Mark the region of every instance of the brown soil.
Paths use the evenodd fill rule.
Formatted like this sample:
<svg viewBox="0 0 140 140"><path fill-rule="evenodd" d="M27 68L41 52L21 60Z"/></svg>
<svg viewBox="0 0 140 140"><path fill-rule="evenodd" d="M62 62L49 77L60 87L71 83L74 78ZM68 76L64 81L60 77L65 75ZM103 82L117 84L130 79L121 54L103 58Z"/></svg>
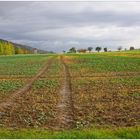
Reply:
<svg viewBox="0 0 140 140"><path fill-rule="evenodd" d="M139 125L140 123L140 117L139 119L140 113L140 95L139 97L140 90L138 86L134 86L114 83L112 84L107 80L103 80L102 82L97 80L96 81L87 79L83 79L85 80L85 82L81 84L77 82L80 82L80 78L79 80L73 78L72 80L73 94L73 98L75 109L75 116L76 122L79 122L78 127L89 127L95 125L102 127L103 125L110 126L112 125L116 127L127 126L132 126Z"/></svg>
<svg viewBox="0 0 140 140"><path fill-rule="evenodd" d="M73 127L74 121L74 115L73 110L74 112L73 108L72 97L71 82L69 70L67 66L64 61L64 59L65 58L61 57L61 62L63 65L63 72L64 72L63 74L64 76L62 88L60 89L59 98L60 96L59 100L60 99L57 106L58 110L57 113L58 111L57 122L55 130L56 129L69 129Z"/></svg>

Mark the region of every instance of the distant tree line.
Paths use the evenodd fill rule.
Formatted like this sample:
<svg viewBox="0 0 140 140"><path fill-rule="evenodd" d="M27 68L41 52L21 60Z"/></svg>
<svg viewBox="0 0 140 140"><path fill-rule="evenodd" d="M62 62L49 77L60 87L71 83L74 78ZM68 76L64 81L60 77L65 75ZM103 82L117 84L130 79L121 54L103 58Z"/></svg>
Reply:
<svg viewBox="0 0 140 140"><path fill-rule="evenodd" d="M130 46L129 49L130 50L135 50L135 47L134 46ZM120 51L124 49L122 48L124 47L120 46L118 47L118 51ZM128 49L125 48L124 50L126 51Z"/></svg>
<svg viewBox="0 0 140 140"><path fill-rule="evenodd" d="M26 54L30 53L29 50L21 48L15 47L14 47L12 43L5 41L0 41L0 55L7 55L20 54Z"/></svg>
<svg viewBox="0 0 140 140"><path fill-rule="evenodd" d="M73 47L69 49L68 53L76 53L76 52L80 53L84 53L89 52L90 53L93 49L93 47L89 47L86 49L77 49L77 51L75 47ZM110 52L112 51L107 49L109 48L105 47L103 48L99 46L98 45L95 49L95 51L100 52L102 50L105 52ZM122 46L120 46L116 49L119 51L121 51L123 49ZM135 50L134 46L130 46L129 50ZM63 53L65 53L67 52L63 50ZM126 51L128 49L125 48L124 50Z"/></svg>

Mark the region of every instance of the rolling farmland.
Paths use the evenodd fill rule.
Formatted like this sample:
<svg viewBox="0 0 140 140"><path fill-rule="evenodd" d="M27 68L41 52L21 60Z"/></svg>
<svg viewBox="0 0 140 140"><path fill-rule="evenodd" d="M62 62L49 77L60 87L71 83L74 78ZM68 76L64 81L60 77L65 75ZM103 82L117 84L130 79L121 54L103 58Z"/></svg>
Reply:
<svg viewBox="0 0 140 140"><path fill-rule="evenodd" d="M0 56L0 132L1 138L140 138L140 50L135 51L115 52L79 54L47 55L44 54L40 55L30 55Z"/></svg>

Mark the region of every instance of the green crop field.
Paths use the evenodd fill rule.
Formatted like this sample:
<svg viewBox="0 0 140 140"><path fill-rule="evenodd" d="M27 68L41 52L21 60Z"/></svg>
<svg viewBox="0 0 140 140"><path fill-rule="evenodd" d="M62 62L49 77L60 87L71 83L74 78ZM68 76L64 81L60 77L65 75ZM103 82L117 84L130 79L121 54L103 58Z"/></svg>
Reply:
<svg viewBox="0 0 140 140"><path fill-rule="evenodd" d="M4 56L0 56L0 138L135 138L140 138L140 50L135 50L133 51L109 52L74 54L61 54L49 55L45 54L39 55L26 55ZM40 72L41 74L36 77Z"/></svg>

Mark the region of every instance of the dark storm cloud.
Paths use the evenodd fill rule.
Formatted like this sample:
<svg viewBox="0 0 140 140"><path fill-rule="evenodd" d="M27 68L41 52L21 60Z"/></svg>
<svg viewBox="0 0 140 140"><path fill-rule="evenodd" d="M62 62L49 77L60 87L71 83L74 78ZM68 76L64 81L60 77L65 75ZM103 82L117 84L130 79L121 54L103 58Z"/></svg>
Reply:
<svg viewBox="0 0 140 140"><path fill-rule="evenodd" d="M138 46L138 40L140 36L139 32L140 26L140 2L126 2L122 3L116 2L117 3L111 2L107 3L103 2L45 2L0 2L0 38L8 39L14 41L26 44L40 48L44 49L55 50L60 50L66 49L70 46L74 45L78 47L84 47L100 45L116 46L120 44L125 46L130 45L134 45Z"/></svg>

